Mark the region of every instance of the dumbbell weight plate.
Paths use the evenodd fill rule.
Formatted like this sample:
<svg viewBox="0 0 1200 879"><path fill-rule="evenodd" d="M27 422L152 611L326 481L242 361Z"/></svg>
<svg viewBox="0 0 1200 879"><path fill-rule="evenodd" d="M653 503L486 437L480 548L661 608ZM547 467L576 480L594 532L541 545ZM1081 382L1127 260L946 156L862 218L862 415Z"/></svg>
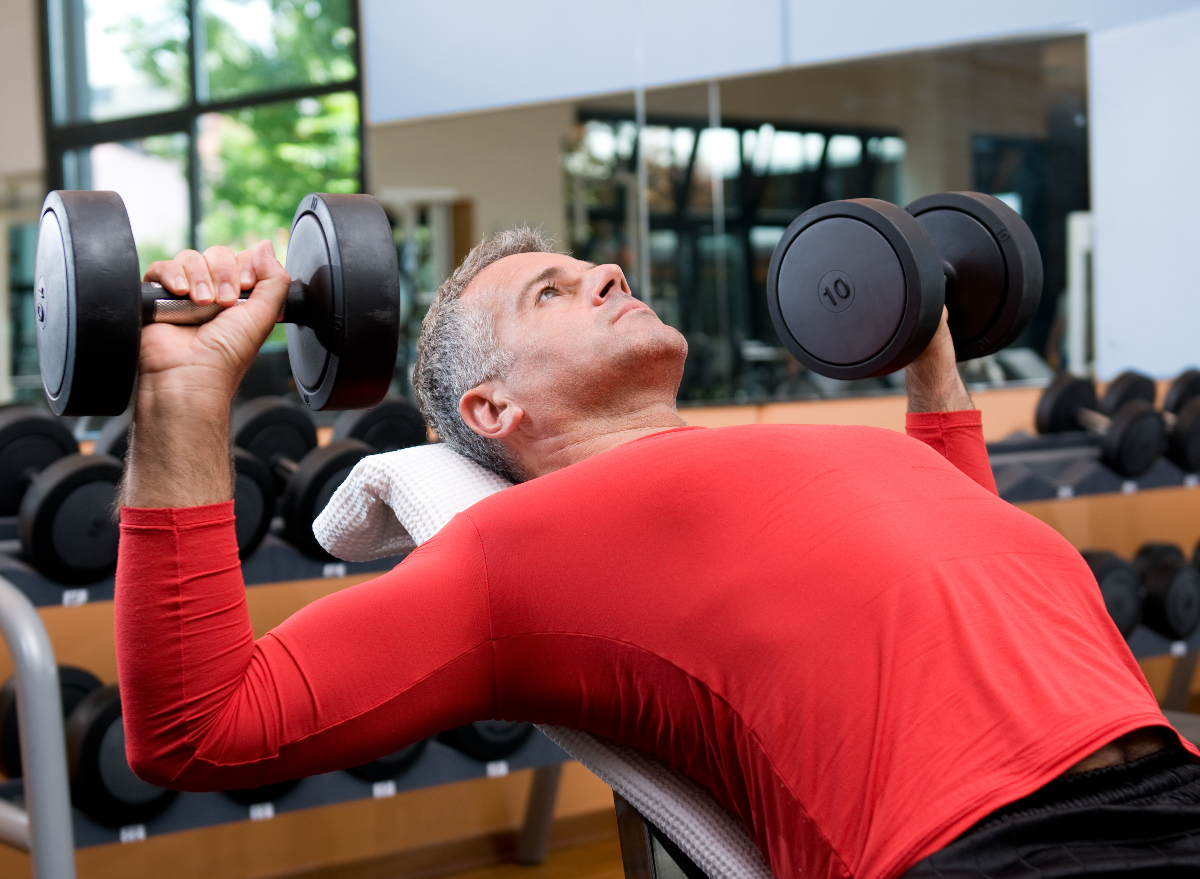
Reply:
<svg viewBox="0 0 1200 879"><path fill-rule="evenodd" d="M1144 619L1148 626L1166 637L1178 640L1188 638L1200 625L1200 570L1186 562L1181 548L1173 544L1151 543L1140 548L1134 561L1145 590Z"/></svg>
<svg viewBox="0 0 1200 879"><path fill-rule="evenodd" d="M1123 405L1131 400L1142 400L1153 406L1156 400L1157 390L1155 382L1149 377L1133 371L1127 371L1117 375L1107 386L1099 401L1099 411L1112 417Z"/></svg>
<svg viewBox="0 0 1200 879"><path fill-rule="evenodd" d="M50 408L58 415L118 415L126 408L132 391L140 342L140 291L138 258L126 210L117 193L100 191L58 191L49 193L42 208L35 261L35 310L40 371Z"/></svg>
<svg viewBox="0 0 1200 879"><path fill-rule="evenodd" d="M18 534L23 550L43 576L63 584L87 584L104 578L115 572L119 529L112 513L122 472L121 462L108 456L74 454L55 461L37 475L26 492L19 509Z"/></svg>
<svg viewBox="0 0 1200 879"><path fill-rule="evenodd" d="M318 544L311 525L359 460L375 452L371 447L359 440L343 439L314 450L298 462L297 468L288 480L282 500L282 512L287 540L307 555L316 559L329 558L329 554Z"/></svg>
<svg viewBox="0 0 1200 879"><path fill-rule="evenodd" d="M1100 551L1084 551L1082 555L1096 579L1107 610L1115 625L1123 637L1128 638L1141 620L1142 610L1141 588L1135 567L1112 553Z"/></svg>
<svg viewBox="0 0 1200 879"><path fill-rule="evenodd" d="M1167 436L1162 417L1149 402L1138 399L1127 402L1113 415L1110 429L1101 440L1102 456L1105 463L1121 474L1133 478L1145 473L1166 452Z"/></svg>
<svg viewBox="0 0 1200 879"><path fill-rule="evenodd" d="M315 427L311 418L303 408L281 397L266 396L254 399L237 407L232 415L231 434L234 445L240 447L270 466L282 457L297 463L318 445ZM284 489L286 480L275 474L277 492Z"/></svg>
<svg viewBox="0 0 1200 879"><path fill-rule="evenodd" d="M361 440L381 453L414 446L427 442L428 437L426 424L418 409L403 398L392 396L384 399L379 405L367 410L351 410L340 414L333 426L332 439L351 438Z"/></svg>
<svg viewBox="0 0 1200 879"><path fill-rule="evenodd" d="M806 367L825 376L848 380L888 374L908 365L929 343L938 325L944 300L944 276L938 252L927 234L910 214L890 203L874 199L857 199L820 204L801 215L789 226L772 254L767 281L768 305L777 334L791 353Z"/></svg>
<svg viewBox="0 0 1200 879"><path fill-rule="evenodd" d="M348 773L365 781L372 782L382 781L394 778L413 765L423 752L429 740L421 740L383 757L365 764L347 769Z"/></svg>
<svg viewBox="0 0 1200 879"><path fill-rule="evenodd" d="M55 461L78 451L77 443L69 430L59 422L40 410L24 406L12 406L0 411L0 516L11 516L17 514L23 496L27 490L29 478Z"/></svg>
<svg viewBox="0 0 1200 879"><path fill-rule="evenodd" d="M437 736L438 740L478 760L487 761L502 759L514 753L525 741L533 731L533 727L530 723L493 720L476 722L445 731Z"/></svg>
<svg viewBox="0 0 1200 879"><path fill-rule="evenodd" d="M111 685L96 689L81 700L69 717L65 725L73 804L96 823L115 828L146 821L164 811L178 793L147 782L134 775L127 762L120 700L117 686Z"/></svg>
<svg viewBox="0 0 1200 879"><path fill-rule="evenodd" d="M946 192L917 199L906 208L929 234L946 269L947 281L945 299L957 360L963 361L993 354L1013 343L1036 313L1042 289L1043 269L1038 245L1027 225L1015 211L995 197L975 192Z"/></svg>
<svg viewBox="0 0 1200 879"><path fill-rule="evenodd" d="M0 771L9 778L17 778L23 776L23 771L16 699L16 676L8 678L0 690ZM83 698L103 685L99 679L86 670L69 666L58 666L58 674L63 718L67 718Z"/></svg>
<svg viewBox="0 0 1200 879"><path fill-rule="evenodd" d="M268 530L273 517L276 503L275 480L268 468L259 458L236 446L233 450L235 530L240 559L244 560L260 545Z"/></svg>
<svg viewBox="0 0 1200 879"><path fill-rule="evenodd" d="M1187 402L1196 397L1200 397L1200 370L1192 369L1183 372L1172 381L1165 396L1163 408L1168 411L1178 413Z"/></svg>
<svg viewBox="0 0 1200 879"><path fill-rule="evenodd" d="M1094 385L1091 381L1063 372L1056 377L1041 395L1035 410L1035 427L1039 434L1057 433L1082 430L1082 426L1077 421L1075 413L1080 409L1098 410L1098 403Z"/></svg>
<svg viewBox="0 0 1200 879"><path fill-rule="evenodd" d="M1167 454L1169 458L1185 470L1191 472L1200 471L1200 397L1193 397L1182 404L1176 412L1176 424L1169 437Z"/></svg>
<svg viewBox="0 0 1200 879"><path fill-rule="evenodd" d="M391 380L399 344L400 314L399 274L396 250L386 215L376 199L363 195L311 194L302 199L293 220L285 265L294 282L308 286L305 308L307 327L289 322L287 329L289 359L298 392L306 405L313 409L354 409L374 406L384 397Z"/></svg>

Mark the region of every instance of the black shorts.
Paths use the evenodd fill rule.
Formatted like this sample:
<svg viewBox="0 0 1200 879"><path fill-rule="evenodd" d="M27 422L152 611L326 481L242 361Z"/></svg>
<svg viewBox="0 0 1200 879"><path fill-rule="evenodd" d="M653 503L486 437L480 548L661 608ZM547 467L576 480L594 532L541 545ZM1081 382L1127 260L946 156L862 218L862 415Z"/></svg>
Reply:
<svg viewBox="0 0 1200 879"><path fill-rule="evenodd" d="M978 879L1054 879L1058 877L1163 877L1197 879L1200 875L1200 764L1175 741L1160 751L1132 762L1057 779L1039 790L992 813L941 850L922 860L903 875L905 879Z"/></svg>

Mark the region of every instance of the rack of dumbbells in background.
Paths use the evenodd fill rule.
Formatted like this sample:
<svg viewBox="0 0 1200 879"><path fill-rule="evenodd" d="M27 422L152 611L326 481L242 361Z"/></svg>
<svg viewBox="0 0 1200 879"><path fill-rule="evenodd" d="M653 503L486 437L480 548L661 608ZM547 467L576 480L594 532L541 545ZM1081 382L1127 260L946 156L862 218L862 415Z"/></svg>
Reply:
<svg viewBox="0 0 1200 879"><path fill-rule="evenodd" d="M1200 481L1200 369L1183 372L1170 383L1161 410L1155 408L1157 386L1152 379L1134 372L1121 373L1098 395L1091 381L1063 373L1044 390L1036 410L1037 435L1017 434L988 446L989 457L1001 497L1015 503L1109 493L1131 493L1150 488L1196 487Z"/></svg>
<svg viewBox="0 0 1200 879"><path fill-rule="evenodd" d="M357 800L390 798L401 792L484 777L500 777L521 769L556 766L570 758L529 724L485 721L450 730L360 767L255 788L217 793L173 792L134 777L126 762L118 687L105 685L87 671L60 665L59 673L71 783L75 845L80 847L142 840L150 836L244 820L263 821L284 813ZM13 679L0 688L0 768L10 779L0 783L0 798L20 804L24 798Z"/></svg>
<svg viewBox="0 0 1200 879"><path fill-rule="evenodd" d="M22 590L36 606L73 605L112 599L118 535L112 511L127 445L129 414L112 419L101 429L90 454L81 454L78 441L62 421L38 409L15 406L0 410L0 574ZM243 577L248 585L345 576L388 570L400 561L400 556L362 563L343 562L330 557L312 538L311 523L356 461L366 455L426 441L424 423L416 409L400 398L388 398L372 409L346 412L333 424L333 441L318 451L315 426L304 408L280 398L260 398L238 408L235 417L251 409L258 413L251 439L260 455L235 448L235 510ZM286 478L278 472L291 463L289 453L305 464Z"/></svg>
<svg viewBox="0 0 1200 879"><path fill-rule="evenodd" d="M1096 578L1109 615L1137 658L1168 654L1178 656L1195 653L1200 647L1200 543L1189 556L1177 543L1151 542L1142 545L1132 559L1125 559L1115 553L1097 549L1085 549L1082 554Z"/></svg>
<svg viewBox="0 0 1200 879"><path fill-rule="evenodd" d="M60 681L77 846L136 841L152 835L242 820L264 820L281 813L366 798L388 798L399 792L475 778L502 776L518 769L557 766L568 757L528 724L485 721L449 731L361 767L255 789L220 793L175 793L136 779L125 761L119 692L84 669L61 666ZM315 425L305 409L281 398L258 398L235 409L233 424L236 475L235 512L243 575L248 586L353 575L390 569L400 557L349 564L332 559L312 539L312 522L357 461L366 455L426 442L426 427L418 412L404 400L390 398L370 410L346 411L334 424L330 443L318 447ZM75 438L62 422L36 410L13 406L0 412L0 492L17 514L9 517L0 572L38 605L77 605L112 599L117 534L110 512L128 441L129 416L111 419L96 437L91 455L80 454ZM24 798L13 679L0 688L0 770L9 780L0 783L0 798L19 803Z"/></svg>

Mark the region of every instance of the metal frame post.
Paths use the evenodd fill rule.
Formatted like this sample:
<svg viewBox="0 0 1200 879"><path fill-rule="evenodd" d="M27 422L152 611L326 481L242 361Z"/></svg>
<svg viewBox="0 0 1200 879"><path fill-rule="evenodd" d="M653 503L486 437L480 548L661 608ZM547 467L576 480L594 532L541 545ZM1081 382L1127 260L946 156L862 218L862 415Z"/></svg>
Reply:
<svg viewBox="0 0 1200 879"><path fill-rule="evenodd" d="M0 628L13 661L17 687L17 711L22 750L25 810L4 802L0 804L0 840L29 851L34 879L75 879L74 843L59 678L54 654L47 632L33 605L24 594L4 578L0 577Z"/></svg>

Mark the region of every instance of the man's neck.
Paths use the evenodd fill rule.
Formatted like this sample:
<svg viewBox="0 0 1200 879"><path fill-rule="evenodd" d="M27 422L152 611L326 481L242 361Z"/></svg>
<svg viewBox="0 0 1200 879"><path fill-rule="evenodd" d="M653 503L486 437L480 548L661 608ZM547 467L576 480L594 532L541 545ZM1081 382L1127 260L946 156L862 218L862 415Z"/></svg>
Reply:
<svg viewBox="0 0 1200 879"><path fill-rule="evenodd" d="M673 404L655 403L631 413L624 413L620 417L596 416L572 421L569 426L548 432L545 436L522 437L522 447L517 451L518 457L530 478L542 476L642 437L688 425L676 412Z"/></svg>

